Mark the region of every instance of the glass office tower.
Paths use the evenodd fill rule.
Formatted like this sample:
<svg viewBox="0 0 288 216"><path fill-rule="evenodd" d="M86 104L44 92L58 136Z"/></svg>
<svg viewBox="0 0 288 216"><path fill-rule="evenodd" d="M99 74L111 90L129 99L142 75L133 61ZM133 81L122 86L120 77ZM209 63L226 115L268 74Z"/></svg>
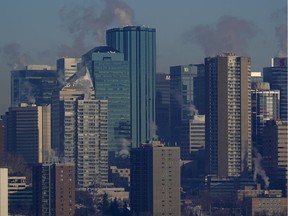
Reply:
<svg viewBox="0 0 288 216"><path fill-rule="evenodd" d="M108 100L108 145L109 151L115 153L116 156L128 156L131 143L130 113L130 91L129 66L127 61L124 61L124 54L110 47L103 46L101 47L97 47L91 50L82 56L83 63L89 70L95 91L95 96L97 100Z"/></svg>
<svg viewBox="0 0 288 216"><path fill-rule="evenodd" d="M155 124L155 85L156 63L156 29L140 26L128 26L123 28L114 28L106 31L106 35L107 45L116 49L124 53L124 59L129 62L130 77L131 107L131 117L132 139L132 147L140 146L140 144L152 138L155 133L155 127L152 126Z"/></svg>

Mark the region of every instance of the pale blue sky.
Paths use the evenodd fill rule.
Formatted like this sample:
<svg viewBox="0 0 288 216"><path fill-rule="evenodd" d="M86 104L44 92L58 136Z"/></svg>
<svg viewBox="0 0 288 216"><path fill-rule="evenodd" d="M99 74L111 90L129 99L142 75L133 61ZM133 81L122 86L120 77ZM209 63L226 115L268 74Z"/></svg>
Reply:
<svg viewBox="0 0 288 216"><path fill-rule="evenodd" d="M157 34L157 72L169 72L169 67L173 65L196 63L203 63L205 56L224 51L233 51L240 55L246 55L252 57L252 70L259 71L264 67L269 66L272 57L276 56L279 50L286 50L285 46L280 47L281 38L277 37L275 29L282 25L282 44L283 42L283 24L285 32L284 36L287 42L287 0L244 0L240 1L228 0L183 0L179 1L171 0L160 1L150 0L141 1L133 0L53 0L46 1L36 0L13 0L1 2L0 15L0 115L9 107L10 95L10 75L11 65L18 62L18 68L24 63L43 64L53 64L59 56L64 55L74 56L101 44L101 33L107 28L128 24L143 25L156 28ZM97 20L101 24L93 24L93 20ZM69 32L69 28L74 30L74 33ZM112 15L105 16L106 11ZM83 20L90 20L88 24ZM78 42L75 46L74 40ZM6 50L11 47L10 52ZM79 41L84 43L79 45Z"/></svg>

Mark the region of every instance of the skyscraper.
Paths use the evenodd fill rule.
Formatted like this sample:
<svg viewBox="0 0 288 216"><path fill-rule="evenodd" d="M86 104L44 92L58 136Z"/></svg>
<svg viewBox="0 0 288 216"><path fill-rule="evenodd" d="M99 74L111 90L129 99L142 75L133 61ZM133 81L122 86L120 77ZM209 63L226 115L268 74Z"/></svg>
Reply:
<svg viewBox="0 0 288 216"><path fill-rule="evenodd" d="M154 132L151 126L155 124L155 84L156 62L156 29L140 26L129 26L121 28L115 28L107 30L106 35L106 39L107 45L125 54L123 59L129 62L130 77L131 117L132 139L132 147L136 147L152 138Z"/></svg>
<svg viewBox="0 0 288 216"><path fill-rule="evenodd" d="M82 56L82 63L88 68L93 84L95 91L95 98L98 100L108 100L108 150L114 152L116 156L128 156L131 143L130 111L130 83L129 66L127 61L124 61L124 54L110 47L104 46L100 47L97 47L91 50Z"/></svg>
<svg viewBox="0 0 288 216"><path fill-rule="evenodd" d="M250 67L251 61L249 57L240 57L229 53L218 56L205 58L206 86L206 96L205 135L206 148L208 159L208 173L217 175L221 177L239 176L244 172L251 169L251 96L250 92L251 86L250 75L251 71Z"/></svg>
<svg viewBox="0 0 288 216"><path fill-rule="evenodd" d="M66 160L75 164L76 168L76 180L78 188L86 189L89 187L95 187L107 183L108 179L108 104L107 100L95 100L95 93L90 75L88 70L85 66L84 68L71 77L63 88L53 96L52 111L52 126L54 147Z"/></svg>
<svg viewBox="0 0 288 216"><path fill-rule="evenodd" d="M27 65L25 69L26 70L11 71L11 106L16 106L20 103L34 103L38 105L48 104L51 103L52 92L59 86L57 81L58 77L55 67L47 65Z"/></svg>
<svg viewBox="0 0 288 216"><path fill-rule="evenodd" d="M287 57L285 58L273 58L272 61L272 67L267 67L263 69L263 78L264 82L269 82L272 90L280 90L280 117L282 121L288 122L288 108L287 110L288 105L287 94L288 94L287 89L287 84L288 86L287 80L287 76L288 72L287 67Z"/></svg>
<svg viewBox="0 0 288 216"><path fill-rule="evenodd" d="M33 204L36 215L50 216L63 215L74 215L75 207L75 165L67 163L44 163L33 167Z"/></svg>
<svg viewBox="0 0 288 216"><path fill-rule="evenodd" d="M269 83L258 82L252 84L251 96L251 102L252 120L251 124L252 126L252 146L257 148L258 152L262 155L262 144L263 128L268 120L279 120L280 118L279 110L280 102L280 90L270 90L270 86Z"/></svg>
<svg viewBox="0 0 288 216"><path fill-rule="evenodd" d="M160 73L156 73L156 121L157 131L155 131L155 136L157 132L157 135L159 140L167 145L169 144L170 140L171 133L170 130L171 125L170 118L170 75L168 74Z"/></svg>
<svg viewBox="0 0 288 216"><path fill-rule="evenodd" d="M151 143L143 144L142 147L131 149L131 172L130 177L131 181L130 198L131 209L132 213L136 213L138 215L169 215L180 216L180 149L177 147L166 147L158 141L152 141Z"/></svg>
<svg viewBox="0 0 288 216"><path fill-rule="evenodd" d="M30 105L25 103L21 103L19 107L10 107L8 112L6 113L7 123L6 129L7 133L7 152L14 153L22 157L29 164L41 163L46 161L50 159L51 143L51 105L36 106L35 104Z"/></svg>
<svg viewBox="0 0 288 216"><path fill-rule="evenodd" d="M205 95L204 64L192 64L190 65L183 65L170 67L170 91L171 99L170 97L171 109L171 139L171 145L175 145L173 144L176 143L180 145L180 138L181 128L184 122L188 122L191 116L199 113L198 109L200 107L202 114L205 106L203 107L205 99L204 95ZM202 79L195 80L197 77ZM199 107L196 106L196 101L199 106Z"/></svg>

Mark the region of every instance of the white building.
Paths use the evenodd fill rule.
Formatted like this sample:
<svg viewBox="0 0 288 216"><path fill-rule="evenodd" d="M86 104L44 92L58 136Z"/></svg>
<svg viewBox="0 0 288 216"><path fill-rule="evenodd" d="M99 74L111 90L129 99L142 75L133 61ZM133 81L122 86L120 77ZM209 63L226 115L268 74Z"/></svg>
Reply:
<svg viewBox="0 0 288 216"><path fill-rule="evenodd" d="M8 216L8 168L0 168L0 215L3 216Z"/></svg>

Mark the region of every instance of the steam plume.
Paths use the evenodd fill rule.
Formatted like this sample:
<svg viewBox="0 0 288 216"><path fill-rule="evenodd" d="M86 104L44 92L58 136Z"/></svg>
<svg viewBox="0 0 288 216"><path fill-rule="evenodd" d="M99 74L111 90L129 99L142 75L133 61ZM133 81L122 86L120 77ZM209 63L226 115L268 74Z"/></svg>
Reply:
<svg viewBox="0 0 288 216"><path fill-rule="evenodd" d="M278 46L277 57L287 57L287 48L288 50L287 41L287 11L286 7L279 9L272 13L271 19L275 21L277 23L275 27L275 35L278 41ZM282 23L283 21L284 19L284 23Z"/></svg>
<svg viewBox="0 0 288 216"><path fill-rule="evenodd" d="M257 176L260 176L263 180L265 184L265 188L268 189L269 187L269 178L266 174L265 170L263 169L261 164L262 158L261 154L258 152L256 148L254 148L252 149L255 157L253 157L254 168L253 179L256 183Z"/></svg>
<svg viewBox="0 0 288 216"><path fill-rule="evenodd" d="M121 150L119 152L119 156L122 158L128 158L130 155L129 148L130 150L130 143L131 143L128 139L124 139L124 138L120 140L121 142Z"/></svg>
<svg viewBox="0 0 288 216"><path fill-rule="evenodd" d="M219 18L218 22L215 26L205 25L200 25L196 26L189 31L185 33L184 38L185 42L199 43L203 49L206 56L219 54L225 52L232 52L241 54L245 54L245 52L248 46L248 40L252 38L256 35L257 31L257 27L253 22L244 20L231 16L226 15Z"/></svg>
<svg viewBox="0 0 288 216"><path fill-rule="evenodd" d="M155 122L150 122L150 129L152 137L152 139L158 139L157 130L157 124L156 126Z"/></svg>
<svg viewBox="0 0 288 216"><path fill-rule="evenodd" d="M0 47L0 49L2 57L9 67L13 70L19 69L23 69L23 68L30 63L27 62L31 62L31 58L27 53L23 53L21 46L17 43L12 43L8 44L4 45L6 46Z"/></svg>
<svg viewBox="0 0 288 216"><path fill-rule="evenodd" d="M104 44L105 34L106 29L114 25L124 26L127 25L132 25L134 22L134 12L124 1L120 0L105 0L103 8L101 12L97 13L98 5L89 5L85 7L81 6L78 6L74 8L62 8L60 11L60 15L63 22L65 26L68 30L70 34L74 36L74 39L72 47L65 45L60 46L60 53L65 54L68 50L70 55L75 53L75 50L79 55L79 52L83 53L83 50L85 50L85 40L87 36L91 36L96 39L99 43Z"/></svg>

